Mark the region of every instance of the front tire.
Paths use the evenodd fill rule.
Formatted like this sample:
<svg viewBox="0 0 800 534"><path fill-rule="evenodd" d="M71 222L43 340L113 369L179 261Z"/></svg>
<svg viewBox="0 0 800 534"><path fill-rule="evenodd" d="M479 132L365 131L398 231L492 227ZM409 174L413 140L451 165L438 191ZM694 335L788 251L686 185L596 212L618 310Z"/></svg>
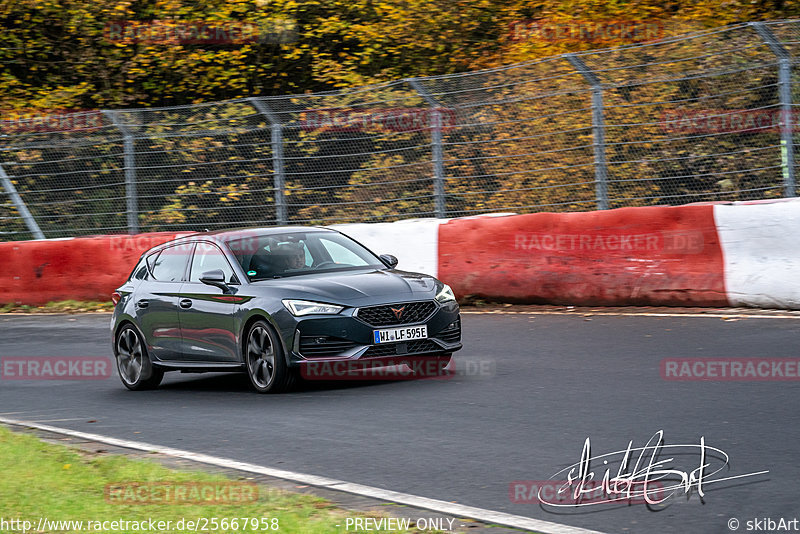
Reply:
<svg viewBox="0 0 800 534"><path fill-rule="evenodd" d="M120 331L117 337L116 348L116 359L118 372L123 385L130 390L137 391L157 388L163 378L163 371L152 365L143 341L137 330L132 325L127 324Z"/></svg>
<svg viewBox="0 0 800 534"><path fill-rule="evenodd" d="M251 326L246 337L245 356L248 377L253 388L260 393L277 393L286 391L294 385L296 376L294 372L288 368L284 356L284 352L277 333L266 321L258 320Z"/></svg>

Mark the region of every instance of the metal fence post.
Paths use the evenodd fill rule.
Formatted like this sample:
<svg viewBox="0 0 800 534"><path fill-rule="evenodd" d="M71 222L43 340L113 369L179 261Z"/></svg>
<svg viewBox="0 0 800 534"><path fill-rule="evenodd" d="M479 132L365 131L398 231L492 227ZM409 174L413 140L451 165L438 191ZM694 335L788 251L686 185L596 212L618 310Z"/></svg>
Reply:
<svg viewBox="0 0 800 534"><path fill-rule="evenodd" d="M592 120L595 175L597 209L604 210L609 209L607 178L607 168L605 152L605 131L603 111L603 90L601 82L588 66L578 57L572 54L565 54L566 58L571 64L586 80L592 86Z"/></svg>
<svg viewBox="0 0 800 534"><path fill-rule="evenodd" d="M0 165L0 180L4 189L11 199L15 207L24 221L28 229L35 239L46 239L40 228L17 191L11 180L5 171L2 165Z"/></svg>
<svg viewBox="0 0 800 534"><path fill-rule="evenodd" d="M791 57L788 51L778 40L771 30L762 22L751 22L750 24L778 58L778 76L779 98L781 111L780 115L781 135L781 158L784 186L784 194L787 198L796 196L795 187L794 148L793 144L792 117L791 74Z"/></svg>
<svg viewBox="0 0 800 534"><path fill-rule="evenodd" d="M126 203L127 225L129 234L137 234L139 231L138 216L138 198L136 176L136 172L134 136L131 130L125 122L118 117L118 112L109 110L103 110L102 112L122 134L123 139L124 172L126 188Z"/></svg>
<svg viewBox="0 0 800 534"><path fill-rule="evenodd" d="M273 159L275 204L276 212L276 222L280 225L286 224L287 220L287 212L285 200L285 178L283 148L282 129L282 125L276 114L269 108L265 102L254 97L247 98L258 112L267 118L271 129L271 144Z"/></svg>
<svg viewBox="0 0 800 534"><path fill-rule="evenodd" d="M432 158L434 174L433 187L434 185L434 209L436 218L445 218L447 215L444 182L443 145L442 144L442 126L441 105L419 82L416 78L410 78L406 80L411 86L428 104L431 108L431 122L432 136L431 140L432 148Z"/></svg>

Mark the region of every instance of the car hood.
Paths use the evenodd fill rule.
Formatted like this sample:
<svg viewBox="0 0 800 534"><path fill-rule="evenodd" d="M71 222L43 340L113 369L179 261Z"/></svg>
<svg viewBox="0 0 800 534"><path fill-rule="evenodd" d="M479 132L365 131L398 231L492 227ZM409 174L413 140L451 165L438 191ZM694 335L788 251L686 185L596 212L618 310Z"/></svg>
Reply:
<svg viewBox="0 0 800 534"><path fill-rule="evenodd" d="M392 296L392 300L398 302L405 300L418 300L435 297L437 279L428 275L395 270L361 270L353 271L312 274L253 282L252 287L269 291L280 291L282 298L298 298L344 304L365 302L380 296L384 301L387 296Z"/></svg>

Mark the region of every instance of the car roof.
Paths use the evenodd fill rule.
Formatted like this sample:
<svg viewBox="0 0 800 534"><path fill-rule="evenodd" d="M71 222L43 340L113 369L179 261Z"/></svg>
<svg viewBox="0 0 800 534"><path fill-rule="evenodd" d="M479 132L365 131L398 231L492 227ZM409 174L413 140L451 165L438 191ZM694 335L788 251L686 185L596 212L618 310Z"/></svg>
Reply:
<svg viewBox="0 0 800 534"><path fill-rule="evenodd" d="M263 236L297 232L327 232L336 233L336 230L320 226L281 226L279 227L265 227L243 228L236 229L201 232L197 232L174 239L151 248L150 250L154 250L171 245L200 240L204 238L208 238L213 241L226 241L238 238L244 238L256 236Z"/></svg>

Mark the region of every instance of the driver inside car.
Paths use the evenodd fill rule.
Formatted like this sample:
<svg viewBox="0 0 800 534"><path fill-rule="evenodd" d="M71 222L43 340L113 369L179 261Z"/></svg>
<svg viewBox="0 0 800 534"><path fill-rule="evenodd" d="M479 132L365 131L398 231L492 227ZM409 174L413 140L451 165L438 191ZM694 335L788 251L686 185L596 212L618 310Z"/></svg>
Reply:
<svg viewBox="0 0 800 534"><path fill-rule="evenodd" d="M301 244L282 244L275 248L274 253L282 258L285 264L285 269L290 270L300 269L305 267L305 252Z"/></svg>

